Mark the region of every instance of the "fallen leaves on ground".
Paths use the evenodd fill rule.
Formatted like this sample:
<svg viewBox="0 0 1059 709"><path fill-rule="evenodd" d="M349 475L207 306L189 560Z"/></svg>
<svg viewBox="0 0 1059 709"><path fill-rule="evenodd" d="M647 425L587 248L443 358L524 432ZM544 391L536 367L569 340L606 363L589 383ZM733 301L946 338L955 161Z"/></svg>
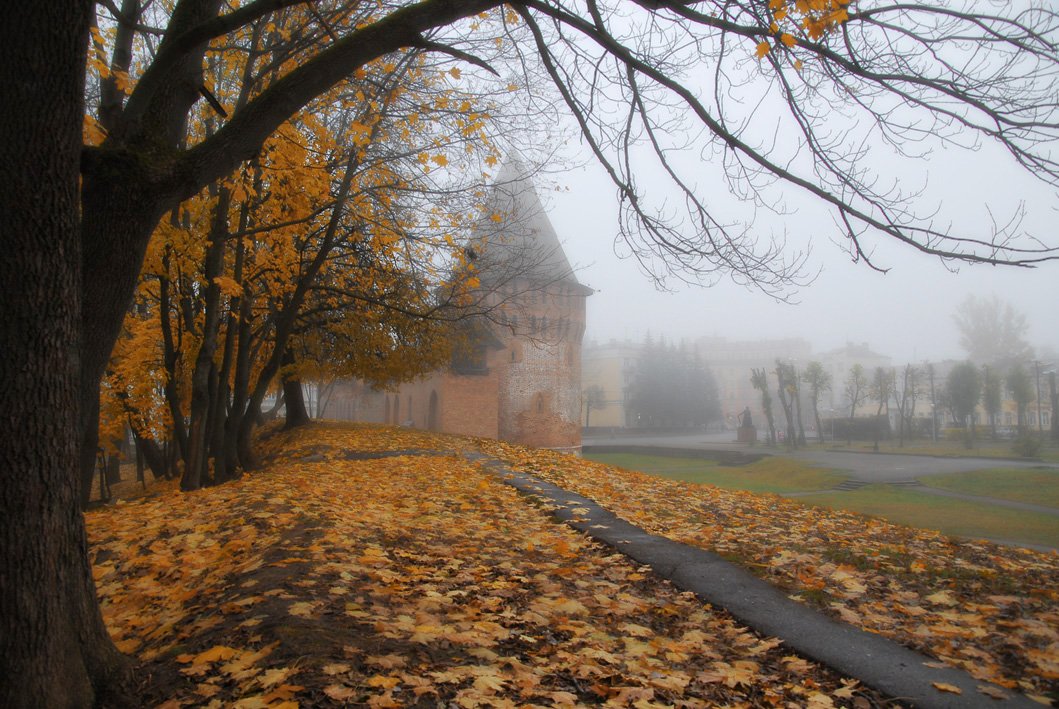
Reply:
<svg viewBox="0 0 1059 709"><path fill-rule="evenodd" d="M86 515L104 617L118 645L140 659L143 702L164 706L269 707L365 705L372 706L570 706L592 702L616 706L848 706L879 698L786 650L777 639L763 638L564 525L465 458L442 452L462 442L392 429L313 426L299 432L273 436L268 443L274 464L237 482L185 495L172 490ZM416 454L359 461L352 452L385 450L417 450Z"/></svg>
<svg viewBox="0 0 1059 709"><path fill-rule="evenodd" d="M621 517L653 533L716 552L846 622L886 636L986 680L1032 695L1059 698L1059 555L996 545L985 541L963 541L857 514L802 505L782 498L675 481L616 468L549 451L525 448L492 441L479 441L482 448L513 467L590 498Z"/></svg>

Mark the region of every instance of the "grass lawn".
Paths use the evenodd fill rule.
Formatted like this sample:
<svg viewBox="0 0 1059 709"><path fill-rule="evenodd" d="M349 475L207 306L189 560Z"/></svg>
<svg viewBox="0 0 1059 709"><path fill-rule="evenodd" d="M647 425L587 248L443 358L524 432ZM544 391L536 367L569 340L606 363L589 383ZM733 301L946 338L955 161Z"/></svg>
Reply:
<svg viewBox="0 0 1059 709"><path fill-rule="evenodd" d="M927 486L956 492L1055 507L1059 508L1059 470L995 468L987 470L922 477L919 482Z"/></svg>
<svg viewBox="0 0 1059 709"><path fill-rule="evenodd" d="M897 453L913 455L930 455L952 457L975 457L1016 459L1020 457L1012 450L1013 441L993 441L986 436L977 438L973 448L967 448L961 442L940 440L936 443L926 440L906 441L904 446L899 446L896 438L889 441L880 441L879 448L880 452ZM844 439L820 444L812 441L809 448L818 448L857 451L874 451L872 442L854 441L848 447ZM1037 457L1046 462L1059 463L1059 446L1047 441L1041 448Z"/></svg>
<svg viewBox="0 0 1059 709"><path fill-rule="evenodd" d="M949 535L977 538L989 538L1059 547L1059 518L1030 512L1001 508L960 500L924 494L883 485L870 485L855 491L804 496L797 498L798 502L873 515L894 522L920 528L937 530Z"/></svg>
<svg viewBox="0 0 1059 709"><path fill-rule="evenodd" d="M586 459L631 470L636 470L667 478L702 484L708 484L727 489L777 493L827 490L844 481L848 477L839 472L817 468L802 462L774 457L765 458L755 463L741 466L721 466L717 462L705 459L618 453L586 454Z"/></svg>

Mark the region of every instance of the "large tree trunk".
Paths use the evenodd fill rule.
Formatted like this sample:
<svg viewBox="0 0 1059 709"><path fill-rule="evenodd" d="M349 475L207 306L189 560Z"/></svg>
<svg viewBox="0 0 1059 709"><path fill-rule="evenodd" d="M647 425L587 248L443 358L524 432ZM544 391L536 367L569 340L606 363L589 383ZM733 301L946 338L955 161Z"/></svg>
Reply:
<svg viewBox="0 0 1059 709"><path fill-rule="evenodd" d="M289 375L281 375L284 398L286 403L286 413L285 430L306 425L311 421L306 406L301 381ZM284 355L283 362L284 366L293 366L296 362L295 357L292 351L288 348Z"/></svg>
<svg viewBox="0 0 1059 709"><path fill-rule="evenodd" d="M164 450L153 440L145 438L134 432L137 453L147 465L155 479L169 478L169 473Z"/></svg>
<svg viewBox="0 0 1059 709"><path fill-rule="evenodd" d="M5 355L0 359L0 410L4 415L0 465L5 478L0 493L0 703L5 707L81 707L112 700L127 665L108 638L99 611L88 562L86 535L78 504L81 415L81 258L78 187L85 52L92 3L82 0L42 0L4 8L4 59L0 64L0 85L4 86L5 100L0 107L0 230L0 340Z"/></svg>
<svg viewBox="0 0 1059 709"><path fill-rule="evenodd" d="M216 420L211 421L209 415L214 401L210 389L211 373L214 373L214 356L216 352L221 318L221 292L215 279L222 274L229 203L229 191L221 187L214 210L210 234L210 241L205 258L203 273L206 286L204 307L205 315L192 377L191 410L191 422L189 432L187 462L180 488L187 490L198 489L208 476L208 455L210 440L210 425L216 425Z"/></svg>
<svg viewBox="0 0 1059 709"><path fill-rule="evenodd" d="M169 271L169 256L167 252L161 259L167 274L159 279L159 312L163 349L163 363L167 374L164 386L164 392L172 423L172 437L175 448L175 453L186 461L186 453L188 446L188 438L180 398L178 382L178 364L179 354L172 332L170 311L171 307Z"/></svg>

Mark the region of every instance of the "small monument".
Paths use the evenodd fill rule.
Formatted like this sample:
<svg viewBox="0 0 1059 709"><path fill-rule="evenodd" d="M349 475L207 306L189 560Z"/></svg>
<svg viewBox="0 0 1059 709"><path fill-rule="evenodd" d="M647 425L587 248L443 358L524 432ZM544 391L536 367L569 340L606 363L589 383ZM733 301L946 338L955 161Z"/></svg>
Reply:
<svg viewBox="0 0 1059 709"><path fill-rule="evenodd" d="M740 424L737 430L737 441L740 443L756 443L756 429L753 424L751 412L748 405L740 415Z"/></svg>

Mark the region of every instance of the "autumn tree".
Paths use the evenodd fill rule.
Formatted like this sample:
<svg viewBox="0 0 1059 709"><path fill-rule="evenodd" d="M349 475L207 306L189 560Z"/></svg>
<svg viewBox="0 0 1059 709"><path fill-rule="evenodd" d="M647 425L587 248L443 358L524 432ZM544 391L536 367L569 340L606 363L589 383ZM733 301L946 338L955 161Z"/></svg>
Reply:
<svg viewBox="0 0 1059 709"><path fill-rule="evenodd" d="M1008 371L1005 382L1008 391L1017 408L1017 422L1019 435L1023 434L1027 428L1027 414L1030 403L1034 400L1035 394L1032 379L1024 367L1016 362Z"/></svg>
<svg viewBox="0 0 1059 709"><path fill-rule="evenodd" d="M991 367L987 365L982 365L982 404L987 416L991 430L991 434L994 440L997 436L997 419L1002 409L1003 393L1003 380L996 367Z"/></svg>
<svg viewBox="0 0 1059 709"><path fill-rule="evenodd" d="M300 114L269 139L249 172L231 176L188 201L155 232L144 275L167 293L166 302L150 308L178 337L163 338L167 362L183 361L188 372L169 371L169 381L186 382L187 393L172 385L165 392L174 418L188 418L187 434L174 430L184 463L183 486L189 490L254 465L249 439L260 402L279 375L289 428L308 421L301 381L306 377L356 376L385 387L440 365L448 346L438 323L467 315L473 279L460 277L441 289L442 265L463 259L457 225L473 207L481 183L435 178L437 168L455 165L469 155L488 165L498 161L483 130L482 113L474 111L469 97L450 86L450 71L429 65L422 54L411 54L399 64L371 65L310 115ZM235 103L256 80L246 57L241 86L231 86Z"/></svg>
<svg viewBox="0 0 1059 709"><path fill-rule="evenodd" d="M802 380L809 388L809 398L818 438L822 443L823 433L819 412L819 397L822 392L830 390L832 383L831 374L826 371L820 362L815 360L809 362L803 370L802 375Z"/></svg>
<svg viewBox="0 0 1059 709"><path fill-rule="evenodd" d="M961 303L953 315L953 319L959 331L959 341L971 361L981 365L988 365L1006 369L1015 363L1032 359L1033 349L1026 339L1028 324L1025 315L995 295L989 297L969 295Z"/></svg>
<svg viewBox="0 0 1059 709"><path fill-rule="evenodd" d="M9 476L2 507L0 653L0 700L6 707L103 704L120 687L125 665L107 636L95 600L86 555L77 470L95 461L100 383L133 295L151 234L166 213L254 158L270 135L306 105L376 59L426 50L469 68L487 66L496 34L517 37L528 67L539 60L594 153L617 184L622 202L622 233L641 262L660 272L707 280L723 273L776 293L795 281L803 257L711 212L703 196L716 194L706 182L694 189L703 162L673 165L673 141L684 149L689 131L679 115L695 122L704 154L718 159L736 192L765 206L776 205L761 188L774 180L815 197L830 208L852 254L869 261L873 237L898 241L920 251L965 261L1030 265L1058 256L1044 240L1027 242L1006 230L951 233L937 229L933 211L921 219L900 191L887 192L866 165L864 145L915 151L920 140L967 144L994 143L1033 175L1055 185L1059 169L1049 151L1055 137L1056 13L1049 1L999 6L989 15L959 4L848 6L844 1L644 2L569 6L547 0L504 5L493 0L376 3L368 16L349 21L364 4L254 0L237 7L209 0L151 4L146 23L136 18L140 2L104 3L118 28L100 97L100 141L87 149L82 141L87 60L95 3L84 0L44 0L7 7L0 84L4 89L0 142L2 250L3 410L9 415L2 463ZM223 117L210 135L186 134L194 104L211 94L206 77L206 51L290 9L313 9L300 34L263 33L265 42L289 43L272 84ZM689 212L682 216L651 208L635 179L642 154L662 162ZM772 125L760 141L737 111L743 106L774 106L807 159L781 154ZM139 63L131 59L137 40L149 46ZM648 152L631 149L637 138L647 140ZM753 96L759 85L774 101ZM683 76L706 77L701 86Z"/></svg>
<svg viewBox="0 0 1059 709"><path fill-rule="evenodd" d="M980 400L982 388L978 368L970 361L958 363L950 371L945 382L945 397L954 422L968 431L967 442L968 448L973 445L975 434L974 412Z"/></svg>
<svg viewBox="0 0 1059 709"><path fill-rule="evenodd" d="M683 345L667 344L663 338L656 342L649 336L645 341L629 389L628 408L640 426L655 427L702 428L721 417L717 386L711 373L698 356Z"/></svg>

